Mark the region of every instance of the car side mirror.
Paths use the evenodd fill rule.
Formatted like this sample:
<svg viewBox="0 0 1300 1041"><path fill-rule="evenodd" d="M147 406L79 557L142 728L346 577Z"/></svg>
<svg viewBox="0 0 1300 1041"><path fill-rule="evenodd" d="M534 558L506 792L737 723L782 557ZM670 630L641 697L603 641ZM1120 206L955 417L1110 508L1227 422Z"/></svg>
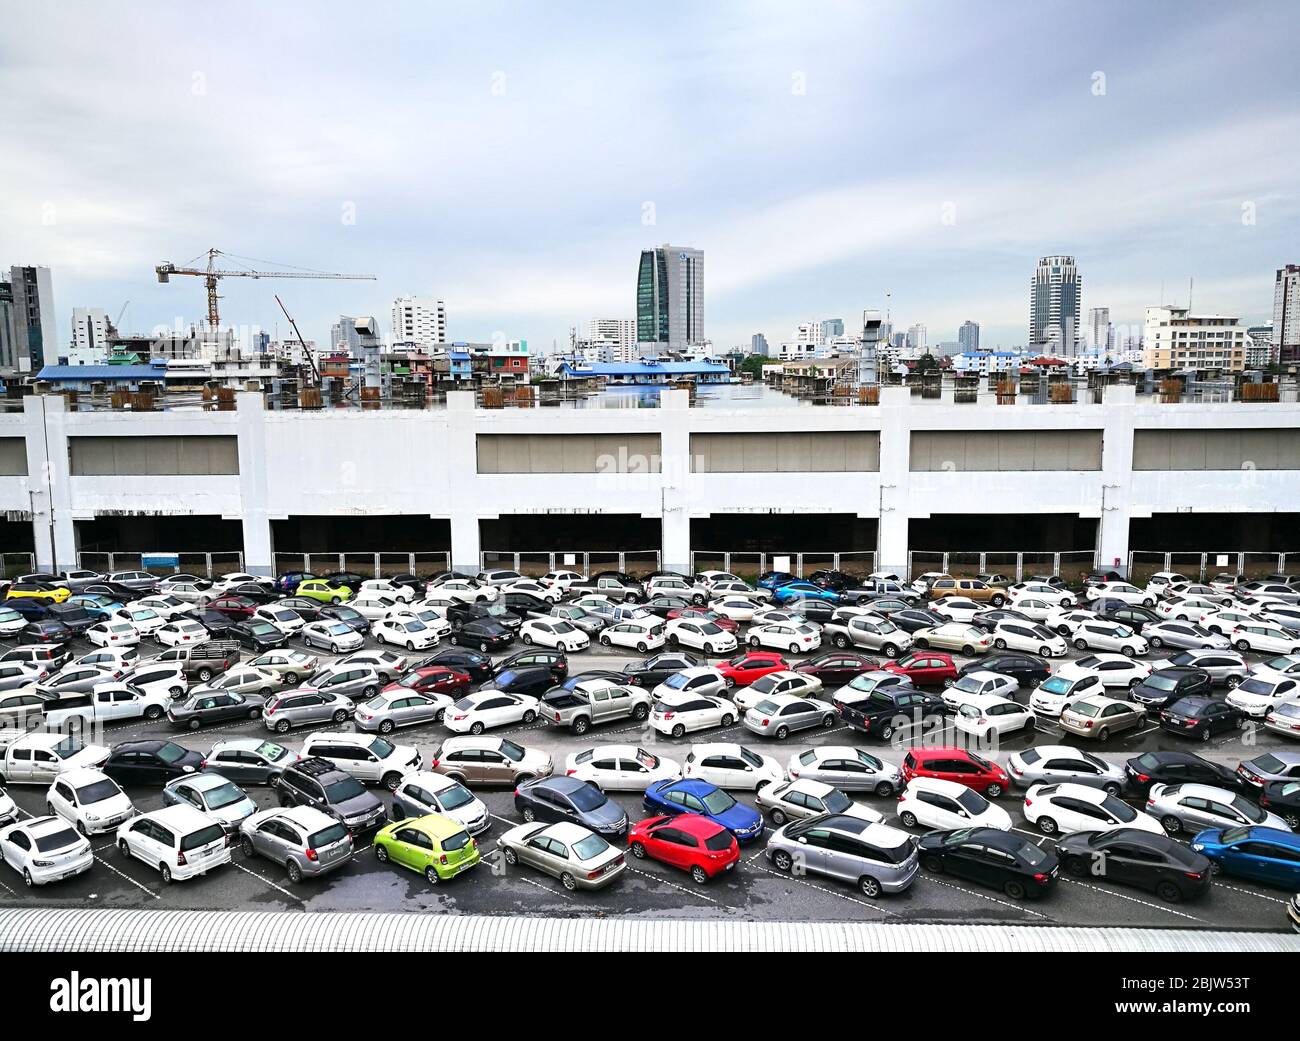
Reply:
<svg viewBox="0 0 1300 1041"><path fill-rule="evenodd" d="M801 835L797 840L799 844L807 844L807 839Z"/></svg>

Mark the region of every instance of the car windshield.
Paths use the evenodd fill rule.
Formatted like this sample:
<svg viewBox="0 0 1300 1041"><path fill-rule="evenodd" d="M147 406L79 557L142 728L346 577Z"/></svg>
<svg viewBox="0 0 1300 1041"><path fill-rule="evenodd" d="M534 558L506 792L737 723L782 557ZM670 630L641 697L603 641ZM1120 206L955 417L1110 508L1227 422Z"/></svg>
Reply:
<svg viewBox="0 0 1300 1041"><path fill-rule="evenodd" d="M767 694L771 692L779 681L770 674L758 678L750 686L750 690L759 694Z"/></svg>
<svg viewBox="0 0 1300 1041"><path fill-rule="evenodd" d="M68 827L58 831L35 837L35 845L38 852L47 853L58 850L78 842L78 834Z"/></svg>
<svg viewBox="0 0 1300 1041"><path fill-rule="evenodd" d="M248 797L234 784L228 782L207 792L205 797L209 810L217 810L240 802Z"/></svg>
<svg viewBox="0 0 1300 1041"><path fill-rule="evenodd" d="M701 798L706 811L711 815L718 815L724 813L737 804L735 799L720 789L716 789Z"/></svg>
<svg viewBox="0 0 1300 1041"><path fill-rule="evenodd" d="M663 681L666 687L676 690L684 688L691 678L682 673L675 673Z"/></svg>
<svg viewBox="0 0 1300 1041"><path fill-rule="evenodd" d="M833 789L823 800L824 804L826 810L833 813L844 813L850 810L853 804L849 798L842 792L837 789Z"/></svg>
<svg viewBox="0 0 1300 1041"><path fill-rule="evenodd" d="M1047 679L1041 684L1039 689L1054 694L1064 694L1069 693L1073 685L1072 681L1059 677L1054 676Z"/></svg>
<svg viewBox="0 0 1300 1041"><path fill-rule="evenodd" d="M525 755L525 748L507 740L502 740L499 749L502 754L513 761L518 762L522 761Z"/></svg>
<svg viewBox="0 0 1300 1041"><path fill-rule="evenodd" d="M439 794L439 802L444 810L453 810L467 805L473 802L474 796L465 788L457 783L446 789Z"/></svg>
<svg viewBox="0 0 1300 1041"><path fill-rule="evenodd" d="M962 792L956 796L957 802L969 813L973 816L980 816L989 808L989 803L979 794L968 788L963 788Z"/></svg>
<svg viewBox="0 0 1300 1041"><path fill-rule="evenodd" d="M395 747L389 742L381 738L376 737L371 742L370 749L378 758L383 759L388 757L394 753Z"/></svg>
<svg viewBox="0 0 1300 1041"><path fill-rule="evenodd" d="M365 794L366 790L355 778L347 777L331 783L325 787L327 800L332 804L338 804Z"/></svg>
<svg viewBox="0 0 1300 1041"><path fill-rule="evenodd" d="M92 782L75 790L76 799L79 805L85 806L104 801L120 794L120 788L110 779L106 778L99 781Z"/></svg>
<svg viewBox="0 0 1300 1041"><path fill-rule="evenodd" d="M1266 820L1266 814L1254 804L1239 796L1235 796L1232 800L1231 806L1252 823L1259 824Z"/></svg>
<svg viewBox="0 0 1300 1041"><path fill-rule="evenodd" d="M773 701L764 699L756 704L755 709L759 713L770 716L775 715L779 712L779 706Z"/></svg>
<svg viewBox="0 0 1300 1041"><path fill-rule="evenodd" d="M60 759L68 759L83 750L84 746L78 737L68 737L58 743L51 751Z"/></svg>
<svg viewBox="0 0 1300 1041"><path fill-rule="evenodd" d="M588 784L571 792L570 798L574 806L581 812L590 812L602 806L608 800L595 786Z"/></svg>
<svg viewBox="0 0 1300 1041"><path fill-rule="evenodd" d="M1238 685L1238 691L1252 694L1265 695L1271 695L1274 689L1274 684L1255 678L1248 678Z"/></svg>
<svg viewBox="0 0 1300 1041"><path fill-rule="evenodd" d="M1178 681L1176 677L1162 676L1153 673L1146 681L1146 686L1163 691L1170 691L1176 688Z"/></svg>
<svg viewBox="0 0 1300 1041"><path fill-rule="evenodd" d="M1131 807L1117 798L1108 795L1101 801L1101 808L1107 812L1118 821L1125 823L1129 823L1137 819L1138 813Z"/></svg>

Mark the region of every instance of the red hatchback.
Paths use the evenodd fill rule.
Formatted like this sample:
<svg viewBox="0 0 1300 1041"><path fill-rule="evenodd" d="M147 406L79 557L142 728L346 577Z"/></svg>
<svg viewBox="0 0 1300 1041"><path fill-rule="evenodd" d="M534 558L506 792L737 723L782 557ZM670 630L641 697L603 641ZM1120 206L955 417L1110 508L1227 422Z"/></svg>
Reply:
<svg viewBox="0 0 1300 1041"><path fill-rule="evenodd" d="M695 882L702 885L718 875L733 869L741 856L738 842L730 830L707 818L692 812L675 816L656 816L636 823L629 832L628 839L630 853L638 859L648 857L690 873Z"/></svg>
<svg viewBox="0 0 1300 1041"><path fill-rule="evenodd" d="M736 621L721 615L707 608L695 607L685 607L670 610L666 617L667 621L677 618L694 619L698 621L711 621L726 632L734 634L738 632L739 626Z"/></svg>
<svg viewBox="0 0 1300 1041"><path fill-rule="evenodd" d="M915 687L937 686L956 681L959 674L951 656L945 653L926 650L911 653L902 658L884 663L882 669L904 675L910 678Z"/></svg>
<svg viewBox="0 0 1300 1041"><path fill-rule="evenodd" d="M251 618L259 605L251 599L240 596L222 596L209 601L207 608L218 612L234 620L239 620Z"/></svg>
<svg viewBox="0 0 1300 1041"><path fill-rule="evenodd" d="M747 686L762 676L772 672L788 669L789 665L779 653L767 651L746 651L716 666L726 680L728 686Z"/></svg>
<svg viewBox="0 0 1300 1041"><path fill-rule="evenodd" d="M956 782L994 799L1010 787L1009 775L999 765L965 749L952 748L912 748L904 757L901 772L904 785L916 777L936 778Z"/></svg>
<svg viewBox="0 0 1300 1041"><path fill-rule="evenodd" d="M399 680L388 684L382 690L389 691L402 689L422 693L441 693L451 696L454 701L461 691L467 691L471 685L471 677L467 674L442 666L428 666L408 672Z"/></svg>

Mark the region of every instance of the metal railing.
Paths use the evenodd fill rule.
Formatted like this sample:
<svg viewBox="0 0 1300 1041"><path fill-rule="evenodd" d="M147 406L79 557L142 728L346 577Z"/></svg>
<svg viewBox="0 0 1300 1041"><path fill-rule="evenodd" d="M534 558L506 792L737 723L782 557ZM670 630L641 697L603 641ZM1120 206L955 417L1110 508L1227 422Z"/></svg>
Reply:
<svg viewBox="0 0 1300 1041"><path fill-rule="evenodd" d="M510 569L531 577L537 577L555 570L569 569L585 575L602 570L616 570L642 574L660 569L661 554L659 550L607 551L484 551L480 553L480 568L485 569Z"/></svg>
<svg viewBox="0 0 1300 1041"><path fill-rule="evenodd" d="M1062 551L918 551L908 553L908 579L927 572L942 572L958 577L973 577L980 574L1003 574L1017 582L1031 574L1046 574L1059 575L1069 580L1079 573L1093 570L1097 565L1097 553L1092 550Z"/></svg>
<svg viewBox="0 0 1300 1041"><path fill-rule="evenodd" d="M1169 552L1136 550L1129 553L1128 578L1141 586L1159 571L1173 571L1201 580L1223 573L1245 575L1248 580L1261 578L1267 574L1284 573L1300 569L1300 551L1278 553L1257 551L1173 551Z"/></svg>
<svg viewBox="0 0 1300 1041"><path fill-rule="evenodd" d="M243 553L239 551L207 552L182 552L177 554L178 566L174 568L153 566L143 567L143 560L150 552L82 551L77 554L78 567L103 573L134 570L143 570L153 574L162 575L181 573L196 573L209 577L245 571Z"/></svg>
<svg viewBox="0 0 1300 1041"><path fill-rule="evenodd" d="M767 571L786 571L802 578L820 569L833 569L864 575L875 569L875 551L764 552L751 551L695 550L691 554L691 572L698 573L709 570L725 571L751 581Z"/></svg>
<svg viewBox="0 0 1300 1041"><path fill-rule="evenodd" d="M326 574L337 571L346 571L377 578L387 574L401 573L424 574L450 569L450 551L421 551L409 552L387 551L371 552L293 552L278 552L273 555L276 574L297 571L303 571L318 574Z"/></svg>

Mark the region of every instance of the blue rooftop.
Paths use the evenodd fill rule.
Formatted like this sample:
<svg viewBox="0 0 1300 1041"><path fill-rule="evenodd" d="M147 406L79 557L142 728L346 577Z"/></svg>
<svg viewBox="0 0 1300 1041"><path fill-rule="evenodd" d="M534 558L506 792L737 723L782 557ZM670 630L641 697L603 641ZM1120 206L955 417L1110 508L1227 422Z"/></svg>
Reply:
<svg viewBox="0 0 1300 1041"><path fill-rule="evenodd" d="M594 363L578 366L566 362L562 364L561 371L574 376L649 376L696 375L700 374L717 375L730 375L730 368L725 364L711 361L665 362L649 360L635 363Z"/></svg>
<svg viewBox="0 0 1300 1041"><path fill-rule="evenodd" d="M115 381L154 380L166 378L169 374L165 365L106 365L48 365L42 368L36 378L43 381L77 381L94 380Z"/></svg>

